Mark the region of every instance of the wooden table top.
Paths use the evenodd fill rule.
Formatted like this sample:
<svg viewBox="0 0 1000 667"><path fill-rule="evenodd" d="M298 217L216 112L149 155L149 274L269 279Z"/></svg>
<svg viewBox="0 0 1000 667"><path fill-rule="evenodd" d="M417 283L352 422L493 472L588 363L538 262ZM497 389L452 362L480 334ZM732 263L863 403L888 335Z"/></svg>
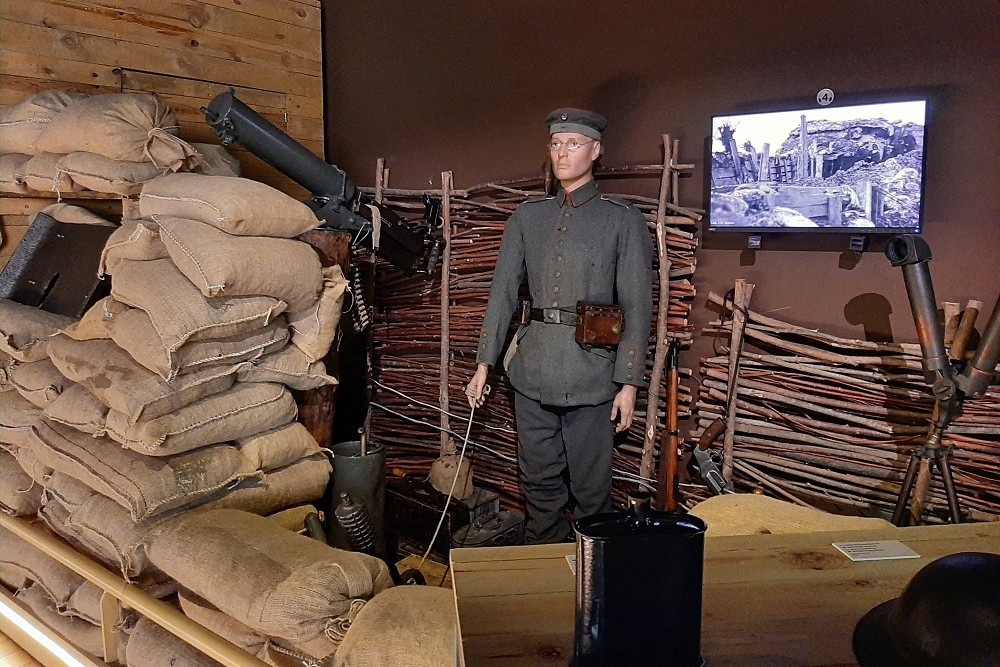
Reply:
<svg viewBox="0 0 1000 667"><path fill-rule="evenodd" d="M850 646L854 625L872 606L898 596L911 577L926 564L941 556L962 551L1000 552L1000 522L801 534L707 537L705 548L702 651L708 667L840 667L857 665ZM574 544L452 549L451 558L461 643L459 655L467 666L567 665L573 652L575 578L565 556L576 553ZM922 556L914 559L853 562L837 550L831 543L892 539L901 541Z"/></svg>

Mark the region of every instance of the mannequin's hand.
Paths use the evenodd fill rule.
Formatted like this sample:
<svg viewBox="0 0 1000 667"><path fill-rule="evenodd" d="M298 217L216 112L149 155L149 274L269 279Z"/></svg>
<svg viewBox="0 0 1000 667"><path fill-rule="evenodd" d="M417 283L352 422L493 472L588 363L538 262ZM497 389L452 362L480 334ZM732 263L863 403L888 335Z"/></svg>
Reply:
<svg viewBox="0 0 1000 667"><path fill-rule="evenodd" d="M614 421L620 417L619 421L614 432L619 433L625 431L631 426L633 420L637 387L633 385L625 384L614 398L610 419Z"/></svg>
<svg viewBox="0 0 1000 667"><path fill-rule="evenodd" d="M485 400L484 389L486 385L488 370L488 364L479 364L477 369L473 377L468 384L465 391L469 401L470 407L475 408L482 406Z"/></svg>

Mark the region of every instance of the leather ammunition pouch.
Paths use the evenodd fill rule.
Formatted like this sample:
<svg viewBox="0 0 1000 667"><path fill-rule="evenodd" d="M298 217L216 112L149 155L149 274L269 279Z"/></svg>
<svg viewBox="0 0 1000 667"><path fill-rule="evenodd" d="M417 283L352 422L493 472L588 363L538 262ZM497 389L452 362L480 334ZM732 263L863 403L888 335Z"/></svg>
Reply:
<svg viewBox="0 0 1000 667"><path fill-rule="evenodd" d="M529 301L521 301L521 322L523 326L533 321L571 326L576 327L575 338L576 342L585 347L615 347L620 343L624 325L623 309L618 305L579 301L575 312L554 308L531 308Z"/></svg>

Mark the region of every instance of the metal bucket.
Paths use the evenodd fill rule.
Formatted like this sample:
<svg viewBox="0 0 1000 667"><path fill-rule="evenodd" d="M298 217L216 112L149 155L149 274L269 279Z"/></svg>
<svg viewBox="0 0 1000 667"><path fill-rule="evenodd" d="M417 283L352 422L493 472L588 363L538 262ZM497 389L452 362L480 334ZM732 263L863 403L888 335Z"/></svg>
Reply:
<svg viewBox="0 0 1000 667"><path fill-rule="evenodd" d="M376 531L375 550L380 557L386 553L384 514L385 500L385 450L382 444L368 442L362 457L362 440L354 440L335 444L330 448L333 470L332 499L326 513L327 540L329 544L341 549L350 550L350 545L347 536L335 518L335 509L341 492L348 492L354 501L364 505Z"/></svg>
<svg viewBox="0 0 1000 667"><path fill-rule="evenodd" d="M674 513L651 511L647 498L633 498L629 511L599 514L576 521L577 553L575 667L602 665L660 665L668 667L701 667L705 664L700 654L701 616L705 523L696 517Z"/></svg>

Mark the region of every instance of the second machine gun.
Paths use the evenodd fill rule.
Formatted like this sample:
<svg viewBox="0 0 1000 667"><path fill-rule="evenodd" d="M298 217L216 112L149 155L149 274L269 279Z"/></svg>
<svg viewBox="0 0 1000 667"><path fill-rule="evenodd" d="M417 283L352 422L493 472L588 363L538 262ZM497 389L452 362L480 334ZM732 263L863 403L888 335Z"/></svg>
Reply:
<svg viewBox="0 0 1000 667"><path fill-rule="evenodd" d="M408 225L393 211L359 190L348 178L345 172L319 158L237 98L232 89L215 97L203 111L209 124L223 145L237 143L305 188L312 194L312 199L306 202L326 227L350 231L354 236L355 246L364 241L374 245L380 256L407 273L432 273L443 243L433 235L440 222L440 203L425 196L425 215L422 224Z"/></svg>

